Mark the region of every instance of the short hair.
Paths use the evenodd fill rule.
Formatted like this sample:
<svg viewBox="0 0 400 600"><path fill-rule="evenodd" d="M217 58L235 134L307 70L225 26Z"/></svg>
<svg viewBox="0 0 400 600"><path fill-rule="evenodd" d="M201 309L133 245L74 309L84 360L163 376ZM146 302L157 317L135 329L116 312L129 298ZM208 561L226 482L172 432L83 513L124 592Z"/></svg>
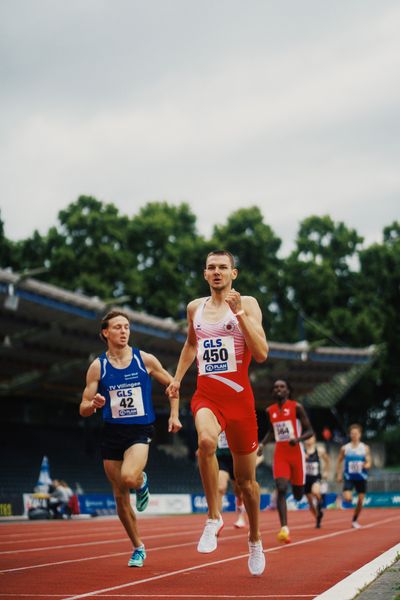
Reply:
<svg viewBox="0 0 400 600"><path fill-rule="evenodd" d="M275 379L272 385L271 390L271 392L274 386L277 381L283 381L288 389L290 395L294 394L293 393L293 388L289 381L283 377L279 377Z"/></svg>
<svg viewBox="0 0 400 600"><path fill-rule="evenodd" d="M107 342L107 341L106 337L102 333L104 329L108 329L109 323L110 320L116 317L121 316L127 319L127 320L130 324L130 319L128 315L123 311L115 309L110 311L105 315L104 315L101 321L101 326L100 337L102 341Z"/></svg>
<svg viewBox="0 0 400 600"><path fill-rule="evenodd" d="M363 429L361 425L357 423L355 423L350 425L348 430L349 432L350 433L352 429L358 429L361 435L363 433Z"/></svg>
<svg viewBox="0 0 400 600"><path fill-rule="evenodd" d="M234 258L233 254L228 251L224 250L215 250L208 253L206 259L206 267L207 265L207 259L212 255L226 256L229 258L231 265L232 268L236 268L235 258Z"/></svg>

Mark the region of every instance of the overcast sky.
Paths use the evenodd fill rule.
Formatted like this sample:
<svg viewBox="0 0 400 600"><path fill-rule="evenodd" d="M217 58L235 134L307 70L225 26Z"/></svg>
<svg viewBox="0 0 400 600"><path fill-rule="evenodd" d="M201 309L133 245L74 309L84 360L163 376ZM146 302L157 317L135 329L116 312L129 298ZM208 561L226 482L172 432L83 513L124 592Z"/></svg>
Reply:
<svg viewBox="0 0 400 600"><path fill-rule="evenodd" d="M83 193L114 204L125 214L132 215L149 201L188 202L197 216L200 233L210 235L213 224L225 222L228 215L240 207L259 205L267 222L284 241L284 250L292 246L300 220L312 214L327 214L356 228L369 242L381 239L382 228L400 217L400 8L399 0L201 0L2 0L0 7L0 207L7 237L16 240L29 236L37 228L42 234L57 223L58 212Z"/></svg>

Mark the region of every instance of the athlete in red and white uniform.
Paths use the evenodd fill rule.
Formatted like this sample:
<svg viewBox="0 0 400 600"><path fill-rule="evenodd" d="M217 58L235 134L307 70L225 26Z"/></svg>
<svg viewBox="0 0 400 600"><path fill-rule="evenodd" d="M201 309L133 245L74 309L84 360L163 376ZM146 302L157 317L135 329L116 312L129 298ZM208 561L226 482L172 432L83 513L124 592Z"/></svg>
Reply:
<svg viewBox="0 0 400 600"><path fill-rule="evenodd" d="M223 526L218 504L218 465L215 453L220 432L225 431L234 462L235 479L241 490L249 521L249 570L254 575L260 575L266 566L259 531L259 487L255 477L258 442L256 417L253 396L248 376L248 367L252 357L259 363L267 359L268 347L263 327L261 311L255 298L242 295L231 287L238 274L232 254L225 251L214 251L207 256L204 277L210 287L211 297L196 299L188 304L188 335L180 357L173 383L168 388L169 393L177 393L183 377L196 357L198 370L197 388L191 404L198 436L198 462L208 506L208 520L198 545L198 552L213 552L217 546L217 537Z"/></svg>
<svg viewBox="0 0 400 600"><path fill-rule="evenodd" d="M273 464L273 472L277 490L277 506L281 525L281 529L277 536L279 540L286 543L290 542L289 531L287 524L287 513L286 496L289 482L291 483L294 498L299 501L304 494L305 472L305 458L303 446L301 442L313 436L313 429L302 405L293 400L289 400L290 387L285 380L276 380L273 386L272 397L276 402L266 409L269 421L269 429L259 447L259 455L263 452L264 445L272 439L276 441Z"/></svg>
<svg viewBox="0 0 400 600"><path fill-rule="evenodd" d="M232 452L239 454L248 454L254 451L258 446L258 432L254 402L254 398L248 375L248 369L251 359L251 355L240 327L239 320L227 304L224 308L225 313L222 319L215 323L208 321L205 317L205 312L208 304L212 301L212 296L201 300L194 314L193 325L197 341L197 363L198 371L197 388L192 400L191 406L194 416L202 408L207 408L212 411L222 429L226 434L229 446Z"/></svg>

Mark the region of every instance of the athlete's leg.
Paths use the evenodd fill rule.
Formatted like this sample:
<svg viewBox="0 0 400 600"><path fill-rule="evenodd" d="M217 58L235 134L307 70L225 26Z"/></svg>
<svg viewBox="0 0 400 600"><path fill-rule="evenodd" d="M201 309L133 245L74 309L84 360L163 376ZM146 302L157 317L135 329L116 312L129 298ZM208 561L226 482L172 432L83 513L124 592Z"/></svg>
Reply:
<svg viewBox="0 0 400 600"><path fill-rule="evenodd" d="M287 511L286 496L288 488L289 480L285 478L280 477L275 480L277 495L277 506L281 527L287 526Z"/></svg>
<svg viewBox="0 0 400 600"><path fill-rule="evenodd" d="M234 464L235 481L241 492L248 517L249 525L249 538L250 542L256 542L261 539L259 528L259 518L260 496L259 484L256 480L256 451L249 454L238 454L232 453Z"/></svg>
<svg viewBox="0 0 400 600"><path fill-rule="evenodd" d="M353 517L353 522L355 522L357 521L362 509L365 497L365 493L358 493L358 498Z"/></svg>
<svg viewBox="0 0 400 600"><path fill-rule="evenodd" d="M246 516L246 510L244 505L242 492L235 479L232 480L232 485L235 496L236 511L238 512L238 517L234 524L234 527L239 528L244 528L247 524L245 516Z"/></svg>
<svg viewBox="0 0 400 600"><path fill-rule="evenodd" d="M302 498L304 494L304 486L302 485L296 485L292 484L292 489L293 495L296 501L300 501Z"/></svg>
<svg viewBox="0 0 400 600"><path fill-rule="evenodd" d="M223 497L226 493L228 488L228 484L230 479L230 476L228 472L224 470L219 469L218 478L218 483L219 505L219 512L222 513L223 501Z"/></svg>
<svg viewBox="0 0 400 600"><path fill-rule="evenodd" d="M352 490L343 490L343 500L346 502L352 502L352 497L353 495Z"/></svg>
<svg viewBox="0 0 400 600"><path fill-rule="evenodd" d="M317 517L317 512L316 507L314 501L314 495L311 493L307 493L306 495L308 502L310 511L315 518Z"/></svg>
<svg viewBox="0 0 400 600"><path fill-rule="evenodd" d="M117 512L119 518L135 548L136 548L142 545L138 530L136 517L130 503L130 493L129 488L123 482L121 476L121 471L122 461L118 461L105 459L103 462L105 473L112 486L114 497L116 502Z"/></svg>
<svg viewBox="0 0 400 600"><path fill-rule="evenodd" d="M143 484L143 471L147 463L149 450L149 444L137 443L128 448L125 452L121 468L121 478L124 485L129 489L139 489Z"/></svg>
<svg viewBox="0 0 400 600"><path fill-rule="evenodd" d="M232 485L235 496L236 502L236 508L244 507L244 504L242 492L235 479L233 480L232 481Z"/></svg>
<svg viewBox="0 0 400 600"><path fill-rule="evenodd" d="M323 517L322 504L321 486L319 481L315 481L312 486L311 491L314 499L316 503L315 509L316 523L316 528L320 528L321 521Z"/></svg>
<svg viewBox="0 0 400 600"><path fill-rule="evenodd" d="M292 489L293 495L296 501L300 501L304 494L305 475L304 466L304 460L303 453L299 446L295 449L298 450L291 459L290 463L290 467L291 471L290 480L292 485Z"/></svg>
<svg viewBox="0 0 400 600"><path fill-rule="evenodd" d="M204 491L206 496L208 507L208 515L210 519L218 519L220 515L219 506L218 481L218 463L215 454L217 446L218 436L221 431L221 427L214 413L208 408L203 407L198 410L195 417L195 424L198 436L198 463Z"/></svg>

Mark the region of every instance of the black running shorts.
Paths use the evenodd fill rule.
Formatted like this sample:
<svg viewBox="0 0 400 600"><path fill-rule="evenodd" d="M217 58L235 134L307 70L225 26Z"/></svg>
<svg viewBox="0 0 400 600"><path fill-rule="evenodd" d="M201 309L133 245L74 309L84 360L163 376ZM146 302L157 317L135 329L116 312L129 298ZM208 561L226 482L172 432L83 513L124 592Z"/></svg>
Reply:
<svg viewBox="0 0 400 600"><path fill-rule="evenodd" d="M126 450L133 445L138 443L147 444L151 443L154 433L154 426L151 424L142 425L142 424L135 425L129 424L113 424L105 422L103 428L101 438L101 454L103 459L122 461Z"/></svg>
<svg viewBox="0 0 400 600"><path fill-rule="evenodd" d="M367 490L367 481L365 480L344 480L343 491L352 491L354 487L356 491L359 495L360 493L365 494Z"/></svg>

